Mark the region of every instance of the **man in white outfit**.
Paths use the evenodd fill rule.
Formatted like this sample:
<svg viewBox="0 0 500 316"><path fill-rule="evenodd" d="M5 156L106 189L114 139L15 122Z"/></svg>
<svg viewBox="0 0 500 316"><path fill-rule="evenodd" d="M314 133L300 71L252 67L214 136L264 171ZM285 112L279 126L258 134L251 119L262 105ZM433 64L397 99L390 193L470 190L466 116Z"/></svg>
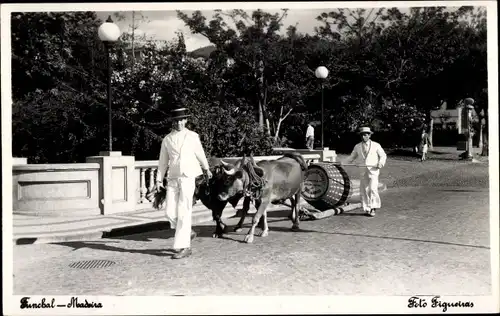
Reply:
<svg viewBox="0 0 500 316"><path fill-rule="evenodd" d="M175 232L174 243L173 248L179 251L171 258L180 259L192 255L191 244L191 239L197 235L191 230L192 222L192 217L193 197L195 189L195 178L204 172L210 179L212 176L204 150L197 133L191 131L185 127L188 115L185 108L180 108L172 111L173 115L173 130L163 139L160 152L157 183L157 187L163 186L163 180L166 174L167 181L165 206L166 208L166 216Z"/></svg>
<svg viewBox="0 0 500 316"><path fill-rule="evenodd" d="M312 150L314 146L314 129L313 125L315 125L311 122L310 124L309 122L306 132L306 147L310 150Z"/></svg>
<svg viewBox="0 0 500 316"><path fill-rule="evenodd" d="M367 216L375 217L375 210L381 207L381 200L378 191L379 177L380 169L384 167L387 157L385 152L379 143L375 142L370 139L371 135L373 134L369 127L361 127L358 132L362 138L362 142L356 144L351 154L343 163L348 164L356 160L356 164L365 166L360 167L360 193L362 200L362 206Z"/></svg>

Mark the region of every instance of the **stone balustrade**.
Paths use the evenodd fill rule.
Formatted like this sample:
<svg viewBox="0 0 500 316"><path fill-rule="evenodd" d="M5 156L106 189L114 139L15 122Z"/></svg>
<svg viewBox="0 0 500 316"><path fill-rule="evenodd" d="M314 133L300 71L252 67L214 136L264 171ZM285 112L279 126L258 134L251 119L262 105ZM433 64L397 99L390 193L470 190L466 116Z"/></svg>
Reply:
<svg viewBox="0 0 500 316"><path fill-rule="evenodd" d="M136 161L135 164L136 185L137 209L142 209L151 207L152 196L150 200L147 199L148 195L154 188L158 174L158 161L157 160L153 161Z"/></svg>
<svg viewBox="0 0 500 316"><path fill-rule="evenodd" d="M154 189L158 174L158 160L142 161L135 161L134 156L123 156L116 154L87 157L87 163L63 164L27 164L25 158L15 158L13 164L13 213L40 216L65 216L72 213L76 216L99 215L130 212L152 208L152 196L148 194ZM302 155L308 163L321 161L323 155L308 152ZM281 155L274 156L254 156L255 161L279 159ZM241 157L228 157L227 161L236 160Z"/></svg>
<svg viewBox="0 0 500 316"><path fill-rule="evenodd" d="M13 165L13 213L18 214L41 216L64 216L70 214L77 216L90 215L97 215L101 214L99 195L99 175L100 165L96 163L77 163L73 164L25 164Z"/></svg>

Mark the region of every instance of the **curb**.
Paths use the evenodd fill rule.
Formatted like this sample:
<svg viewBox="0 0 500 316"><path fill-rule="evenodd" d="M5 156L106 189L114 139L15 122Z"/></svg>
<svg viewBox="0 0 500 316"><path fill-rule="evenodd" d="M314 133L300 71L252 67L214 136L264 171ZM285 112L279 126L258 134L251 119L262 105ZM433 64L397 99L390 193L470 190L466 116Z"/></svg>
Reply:
<svg viewBox="0 0 500 316"><path fill-rule="evenodd" d="M110 225L109 227L97 229L90 229L83 231L77 231L69 233L56 233L45 236L13 236L13 244L17 245L40 244L75 241L93 240L107 238L113 238L130 235L148 232L164 230L170 229L170 223L165 220L144 220L146 221L129 224L124 224ZM212 221L212 216L211 211L207 209L203 209L194 213L192 220L192 225L195 225ZM354 210L361 207L361 203L356 201L344 206L336 208L333 216ZM231 206L227 206L222 215L223 219L240 216L241 212ZM387 187L384 183L379 183L379 192L385 191ZM359 195L359 189L353 192L352 197ZM280 209L279 205L273 206L269 210ZM242 203L237 205L238 209L242 207ZM252 214L256 212L250 212L247 214Z"/></svg>
<svg viewBox="0 0 500 316"><path fill-rule="evenodd" d="M165 220L160 221L153 221L141 222L120 226L112 226L107 228L69 233L63 233L40 237L21 236L12 238L15 245L40 244L61 242L78 241L93 240L107 238L113 238L141 233L157 231L170 229L170 223ZM211 211L205 210L194 215L192 219L192 225L195 225L213 220L212 219ZM236 213L236 209L225 209L222 218L233 217Z"/></svg>

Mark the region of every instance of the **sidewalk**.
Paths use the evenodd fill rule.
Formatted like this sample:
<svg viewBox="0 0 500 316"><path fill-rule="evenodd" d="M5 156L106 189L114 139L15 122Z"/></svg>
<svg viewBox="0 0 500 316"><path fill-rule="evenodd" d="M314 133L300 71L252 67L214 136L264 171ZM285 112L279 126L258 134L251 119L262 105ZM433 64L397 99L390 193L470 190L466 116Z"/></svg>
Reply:
<svg viewBox="0 0 500 316"><path fill-rule="evenodd" d="M170 225L166 219L163 210L156 210L151 208L127 213L86 217L67 216L63 217L43 217L20 215L13 215L13 244L27 244L60 242L90 240L134 234L149 231L168 229ZM193 225L212 221L211 211L205 208L199 200L193 210ZM353 194L345 211L360 208L359 197L359 180L353 180ZM243 207L241 200L236 209L229 205L224 209L223 218L229 218L237 215L237 211ZM288 209L284 205L272 205L268 210ZM380 182L379 187L380 192L385 190L386 186ZM256 212L252 206L249 213ZM302 200L303 206L308 204Z"/></svg>

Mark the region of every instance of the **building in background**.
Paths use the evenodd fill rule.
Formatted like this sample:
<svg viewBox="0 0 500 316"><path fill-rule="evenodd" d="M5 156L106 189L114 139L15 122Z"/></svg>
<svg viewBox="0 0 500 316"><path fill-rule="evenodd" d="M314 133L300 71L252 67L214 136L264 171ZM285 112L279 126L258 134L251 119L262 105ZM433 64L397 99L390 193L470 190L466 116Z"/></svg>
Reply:
<svg viewBox="0 0 500 316"><path fill-rule="evenodd" d="M451 130L458 129L458 133L460 134L464 133L463 129L465 128L465 116L466 114L463 108L459 106L454 108L452 106L448 106L446 102L444 102L439 110L435 110L430 113L434 121L433 128L437 130ZM480 121L474 109L472 112L472 120L474 124Z"/></svg>
<svg viewBox="0 0 500 316"><path fill-rule="evenodd" d="M433 119L433 146L454 146L459 142L464 142L467 127L466 110L461 106L449 107L445 101L439 110L435 110L430 113ZM480 147L482 143L482 139L480 131L481 125L477 113L473 109L471 114L472 122L472 131L473 145L476 147Z"/></svg>
<svg viewBox="0 0 500 316"><path fill-rule="evenodd" d="M135 57L135 61L137 62L141 62L144 55L144 47L142 46L135 46L132 50L132 47L130 46L126 48L125 47L125 52L128 56L130 58Z"/></svg>

